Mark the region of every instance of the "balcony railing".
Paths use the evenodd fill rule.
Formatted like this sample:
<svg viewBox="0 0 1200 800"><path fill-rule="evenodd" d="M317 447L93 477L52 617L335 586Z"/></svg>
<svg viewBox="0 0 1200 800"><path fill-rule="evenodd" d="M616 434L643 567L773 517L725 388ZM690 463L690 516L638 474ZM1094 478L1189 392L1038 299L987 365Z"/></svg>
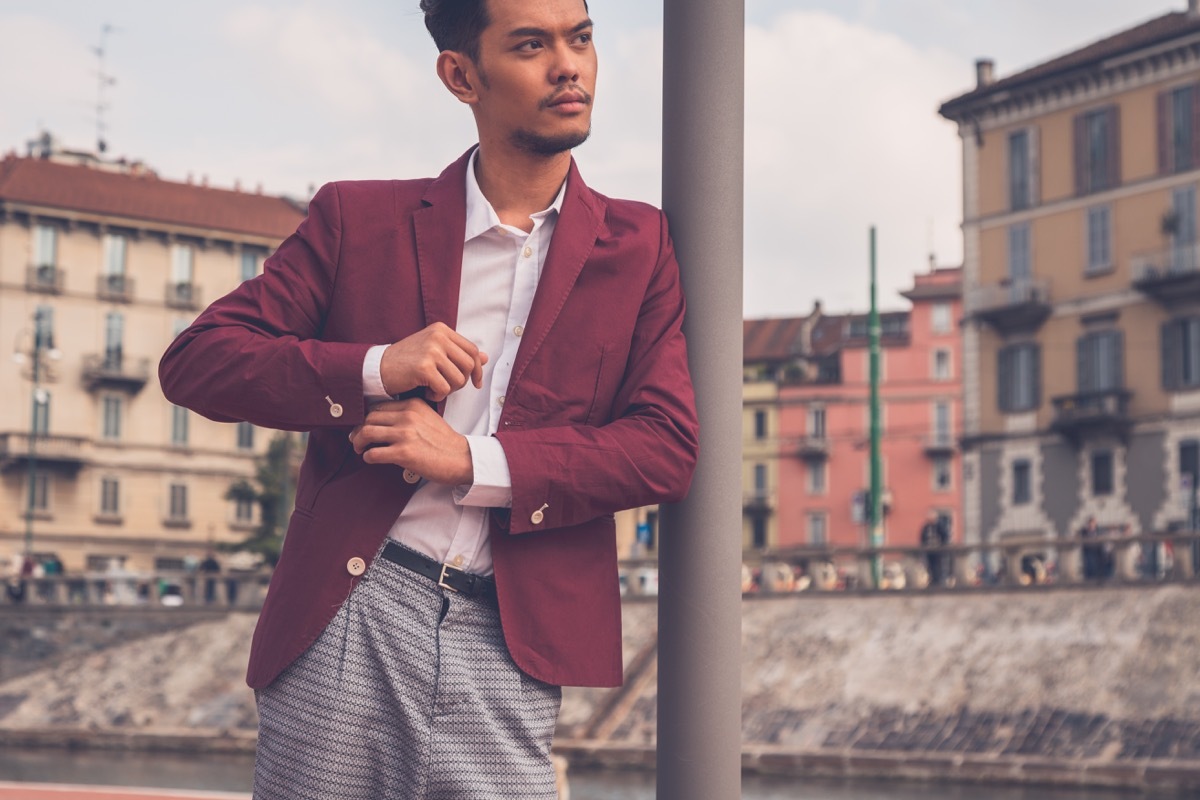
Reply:
<svg viewBox="0 0 1200 800"><path fill-rule="evenodd" d="M933 457L952 455L957 448L957 444L953 436L948 433L936 433L926 438L924 445L924 449L926 456Z"/></svg>
<svg viewBox="0 0 1200 800"><path fill-rule="evenodd" d="M1135 289L1166 305L1200 299L1200 244L1187 244L1161 251L1135 256L1132 262Z"/></svg>
<svg viewBox="0 0 1200 800"><path fill-rule="evenodd" d="M1037 330L1053 310L1050 280L1030 278L975 288L970 295L970 305L974 317L990 325L1001 333L1008 333Z"/></svg>
<svg viewBox="0 0 1200 800"><path fill-rule="evenodd" d="M59 267L49 264L27 267L26 288L30 291L57 294L62 292L63 286L64 272Z"/></svg>
<svg viewBox="0 0 1200 800"><path fill-rule="evenodd" d="M743 506L746 513L753 514L765 514L769 513L773 510L775 503L774 496L768 492L751 492L745 494Z"/></svg>
<svg viewBox="0 0 1200 800"><path fill-rule="evenodd" d="M192 283L188 282L179 283L169 282L166 286L165 301L167 306L174 308L187 309L195 309L199 307L199 287Z"/></svg>
<svg viewBox="0 0 1200 800"><path fill-rule="evenodd" d="M800 438L797 444L796 452L799 457L806 459L823 459L829 457L830 443L827 437L823 436L806 436Z"/></svg>
<svg viewBox="0 0 1200 800"><path fill-rule="evenodd" d="M41 434L36 435L33 449L36 463L45 467L54 467L75 470L82 466L85 461L84 447L86 442L85 438ZM26 466L29 460L31 439L30 433L0 432L0 471Z"/></svg>
<svg viewBox="0 0 1200 800"><path fill-rule="evenodd" d="M118 302L129 302L133 299L134 281L132 277L122 274L108 274L97 277L97 295L99 299Z"/></svg>
<svg viewBox="0 0 1200 800"><path fill-rule="evenodd" d="M90 392L101 387L117 388L135 392L140 390L149 380L150 372L150 363L148 358L127 358L118 353L85 355L83 374L84 382Z"/></svg>
<svg viewBox="0 0 1200 800"><path fill-rule="evenodd" d="M1124 439L1133 423L1128 407L1133 392L1120 388L1052 397L1054 412L1052 427L1077 445L1082 439L1095 434L1114 434Z"/></svg>

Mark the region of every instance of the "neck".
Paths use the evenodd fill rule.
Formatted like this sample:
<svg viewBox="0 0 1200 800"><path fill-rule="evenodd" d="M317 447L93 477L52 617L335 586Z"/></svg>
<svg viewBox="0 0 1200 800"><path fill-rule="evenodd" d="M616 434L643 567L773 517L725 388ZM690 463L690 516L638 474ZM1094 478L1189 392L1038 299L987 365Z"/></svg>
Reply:
<svg viewBox="0 0 1200 800"><path fill-rule="evenodd" d="M502 223L530 231L534 225L530 215L546 209L555 199L570 169L570 151L548 156L538 155L481 141L475 161L475 175L482 192L494 209Z"/></svg>

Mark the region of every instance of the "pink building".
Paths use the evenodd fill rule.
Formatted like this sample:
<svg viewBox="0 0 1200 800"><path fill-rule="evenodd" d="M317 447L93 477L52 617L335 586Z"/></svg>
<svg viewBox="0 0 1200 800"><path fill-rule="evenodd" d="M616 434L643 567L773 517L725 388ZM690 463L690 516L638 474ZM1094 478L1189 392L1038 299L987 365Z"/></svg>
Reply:
<svg viewBox="0 0 1200 800"><path fill-rule="evenodd" d="M770 540L763 542L768 549L813 545L858 546L866 544L864 493L869 485L869 370L866 314L825 315L818 302L812 314L801 320L754 320L746 322L746 380L775 380L778 384L776 491ZM930 510L949 518L954 540L960 541L961 465L957 443L962 427L962 386L958 321L961 315L961 269L947 268L916 276L914 288L902 293L912 304L911 311L881 312L881 419L886 545L915 545Z"/></svg>

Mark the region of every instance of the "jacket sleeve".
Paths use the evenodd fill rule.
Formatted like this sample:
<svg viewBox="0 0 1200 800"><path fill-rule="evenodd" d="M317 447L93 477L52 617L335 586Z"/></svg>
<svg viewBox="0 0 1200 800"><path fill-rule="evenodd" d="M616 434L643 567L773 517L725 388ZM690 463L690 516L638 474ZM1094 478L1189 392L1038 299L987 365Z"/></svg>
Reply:
<svg viewBox="0 0 1200 800"><path fill-rule="evenodd" d="M494 511L493 517L503 530L516 534L577 525L628 508L681 500L688 491L698 455L698 424L682 325L685 306L678 266L662 212L658 259L641 304L632 338L624 377L616 396L610 421L598 427L579 425L498 431L512 474L512 508Z"/></svg>
<svg viewBox="0 0 1200 800"><path fill-rule="evenodd" d="M340 201L337 184L327 184L311 201L307 218L265 263L264 274L244 283L204 311L167 349L159 365L159 380L166 399L220 422L245 420L260 426L291 430L309 430L324 426L354 426L365 416L362 370L369 344L328 342L319 340L336 285L342 229Z"/></svg>

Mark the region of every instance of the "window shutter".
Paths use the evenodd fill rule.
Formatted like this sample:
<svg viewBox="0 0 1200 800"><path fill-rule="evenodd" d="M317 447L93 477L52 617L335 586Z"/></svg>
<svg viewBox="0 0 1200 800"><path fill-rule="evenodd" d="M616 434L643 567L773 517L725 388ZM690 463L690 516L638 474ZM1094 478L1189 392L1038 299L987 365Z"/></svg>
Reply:
<svg viewBox="0 0 1200 800"><path fill-rule="evenodd" d="M1027 129L1028 153L1028 166L1029 172L1027 181L1029 196L1029 206L1034 207L1039 205L1041 200L1040 185L1040 127L1032 126Z"/></svg>
<svg viewBox="0 0 1200 800"><path fill-rule="evenodd" d="M1180 345L1181 321L1173 320L1161 324L1161 350L1162 384L1164 389L1169 391L1178 389L1180 382Z"/></svg>
<svg viewBox="0 0 1200 800"><path fill-rule="evenodd" d="M1156 100L1157 133L1158 147L1158 171L1160 175L1166 175L1171 173L1173 169L1172 158L1172 129L1170 115L1170 93L1165 91L1158 94Z"/></svg>
<svg viewBox="0 0 1200 800"><path fill-rule="evenodd" d="M1032 403L1032 407L1036 409L1041 406L1041 346L1037 344L1028 345L1030 352L1031 372L1030 379L1032 386L1031 391Z"/></svg>
<svg viewBox="0 0 1200 800"><path fill-rule="evenodd" d="M1109 134L1108 138L1107 171L1108 182L1106 188L1114 188L1121 185L1121 146L1120 123L1120 106L1112 105L1107 112Z"/></svg>
<svg viewBox="0 0 1200 800"><path fill-rule="evenodd" d="M1077 392L1082 394L1091 391L1093 387L1093 378L1090 360L1092 342L1089 336L1084 335L1077 340Z"/></svg>
<svg viewBox="0 0 1200 800"><path fill-rule="evenodd" d="M1013 378L1012 373L1012 363L1013 347L1004 347L998 353L997 400L998 409L1002 411L1010 411L1011 386Z"/></svg>
<svg viewBox="0 0 1200 800"><path fill-rule="evenodd" d="M1112 338L1111 354L1112 362L1112 373L1114 377L1114 384L1113 388L1120 389L1124 387L1124 374L1123 369L1124 365L1123 354L1123 332L1119 330L1109 333Z"/></svg>
<svg viewBox="0 0 1200 800"><path fill-rule="evenodd" d="M1084 196L1088 191L1088 178L1087 174L1088 158L1088 143L1086 117L1083 113L1075 117L1073 121L1074 135L1074 156L1075 192L1077 196Z"/></svg>

